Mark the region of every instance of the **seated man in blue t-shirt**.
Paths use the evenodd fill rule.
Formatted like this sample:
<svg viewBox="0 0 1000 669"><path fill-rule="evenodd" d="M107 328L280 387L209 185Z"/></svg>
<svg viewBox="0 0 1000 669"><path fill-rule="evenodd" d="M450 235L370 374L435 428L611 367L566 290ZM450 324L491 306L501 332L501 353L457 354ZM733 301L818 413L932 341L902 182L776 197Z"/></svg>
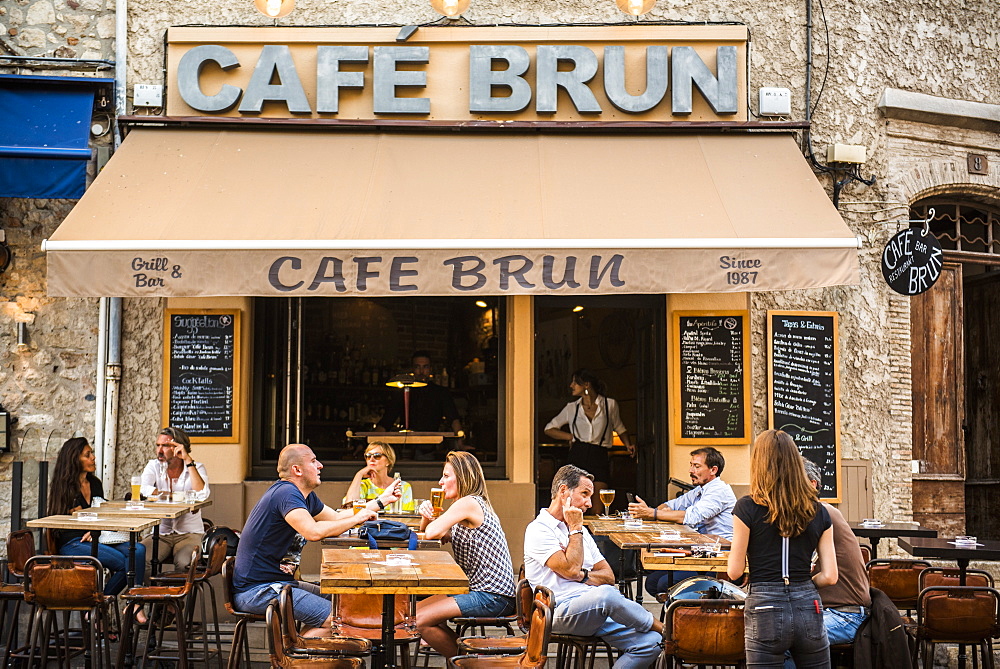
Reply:
<svg viewBox="0 0 1000 669"><path fill-rule="evenodd" d="M318 585L295 580L293 576L304 541L318 541L326 537L337 536L357 525L376 516L377 511L398 499L398 485L392 485L378 498L356 513L331 509L322 502L314 491L319 485L322 466L309 446L294 444L284 448L279 455L277 470L280 478L265 493L250 513L238 545L233 578L235 606L238 610L263 614L268 603L276 597L285 584L292 583L295 618L309 628L328 627L331 610L331 598L320 594ZM306 634L315 630L309 629L301 633Z"/></svg>

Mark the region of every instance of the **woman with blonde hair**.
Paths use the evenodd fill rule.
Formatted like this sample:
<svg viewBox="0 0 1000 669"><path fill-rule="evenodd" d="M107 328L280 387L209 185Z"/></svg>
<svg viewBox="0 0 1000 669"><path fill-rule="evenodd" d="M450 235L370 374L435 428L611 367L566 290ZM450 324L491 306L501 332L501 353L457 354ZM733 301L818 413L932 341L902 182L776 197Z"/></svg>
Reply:
<svg viewBox="0 0 1000 669"><path fill-rule="evenodd" d="M750 494L738 500L733 511L734 531L727 572L731 579L739 578L749 562L749 593L745 607L745 636L747 665L757 667L783 667L787 650L798 668L830 667L829 645L817 588L836 584L838 577L831 519L807 479L799 451L791 437L781 430L769 430L757 436L752 449L750 467ZM812 576L811 558L814 551L818 551L820 569Z"/></svg>
<svg viewBox="0 0 1000 669"><path fill-rule="evenodd" d="M447 454L439 485L444 491L444 498L455 501L437 518L430 500L420 506L421 529L429 539L451 540L456 561L469 578L469 593L457 595L434 595L417 603L416 624L424 640L447 659L457 653L456 635L445 623L452 617L491 617L511 614L514 610L515 583L509 547L498 517L491 506L481 465L471 452L453 451Z"/></svg>
<svg viewBox="0 0 1000 669"><path fill-rule="evenodd" d="M394 479L391 473L396 461L396 455L393 448L388 443L381 441L373 441L368 444L364 454L366 465L356 473L343 500L345 504L358 500L372 500L380 496L392 483ZM409 483L403 481L400 502L400 509L405 512L414 512L414 505L412 489Z"/></svg>

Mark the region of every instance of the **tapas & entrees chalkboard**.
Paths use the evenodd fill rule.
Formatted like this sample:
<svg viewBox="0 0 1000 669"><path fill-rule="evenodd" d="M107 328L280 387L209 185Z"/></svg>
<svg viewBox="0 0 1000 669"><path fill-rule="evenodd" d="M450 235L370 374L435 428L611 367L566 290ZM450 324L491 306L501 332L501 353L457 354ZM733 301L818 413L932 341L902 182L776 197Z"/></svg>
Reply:
<svg viewBox="0 0 1000 669"><path fill-rule="evenodd" d="M839 383L838 314L834 312L806 311L768 311L768 362L769 424L771 428L785 431L793 438L802 454L819 466L822 474L820 497L826 501L840 502L841 480L839 433Z"/></svg>

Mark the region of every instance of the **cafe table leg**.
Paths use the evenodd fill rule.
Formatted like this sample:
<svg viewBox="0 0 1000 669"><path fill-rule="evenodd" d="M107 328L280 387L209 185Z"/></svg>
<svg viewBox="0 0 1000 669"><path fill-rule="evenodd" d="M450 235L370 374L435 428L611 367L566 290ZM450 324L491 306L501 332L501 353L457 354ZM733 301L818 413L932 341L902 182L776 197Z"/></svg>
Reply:
<svg viewBox="0 0 1000 669"><path fill-rule="evenodd" d="M382 640L381 649L373 649L372 660L372 669L395 669L394 627L395 615L395 594L384 594L383 599L382 628Z"/></svg>
<svg viewBox="0 0 1000 669"><path fill-rule="evenodd" d="M138 532L129 532L129 545L127 569L127 588L132 589L135 585L135 564L136 544Z"/></svg>
<svg viewBox="0 0 1000 669"><path fill-rule="evenodd" d="M638 550L634 551L635 561L635 566L637 578L636 583L636 603L643 604L643 589L644 572L641 559L641 551Z"/></svg>
<svg viewBox="0 0 1000 669"><path fill-rule="evenodd" d="M152 553L150 567L150 575L155 576L159 575L160 565L158 558L158 546L160 537L159 530L159 524L153 526L152 543L151 547L152 549Z"/></svg>
<svg viewBox="0 0 1000 669"><path fill-rule="evenodd" d="M878 559L877 551L880 538L876 536L871 538L871 556L872 560Z"/></svg>
<svg viewBox="0 0 1000 669"><path fill-rule="evenodd" d="M100 530L91 530L91 556L95 559L99 559L99 540L101 532Z"/></svg>

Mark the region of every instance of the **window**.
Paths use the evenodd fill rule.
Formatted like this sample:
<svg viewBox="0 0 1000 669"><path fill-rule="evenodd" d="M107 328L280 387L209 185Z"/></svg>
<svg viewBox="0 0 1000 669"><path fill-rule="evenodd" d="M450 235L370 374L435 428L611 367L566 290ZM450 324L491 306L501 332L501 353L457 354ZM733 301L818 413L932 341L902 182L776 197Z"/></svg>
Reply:
<svg viewBox="0 0 1000 669"><path fill-rule="evenodd" d="M414 372L414 353L426 354L418 375L429 373L429 382L438 388L413 388L410 392L409 428L415 432L453 432L449 406L454 406L465 438L416 434L412 440L425 443L394 444L404 477L436 478L445 452L454 448L474 449L489 477L503 476L503 345L504 319L502 298L478 300L448 297L344 298L257 298L254 308L254 378L253 475L271 479L279 450L288 443L302 442L312 447L334 478L350 478L359 467L369 432L405 430L407 423L403 389L386 385L395 376Z"/></svg>

